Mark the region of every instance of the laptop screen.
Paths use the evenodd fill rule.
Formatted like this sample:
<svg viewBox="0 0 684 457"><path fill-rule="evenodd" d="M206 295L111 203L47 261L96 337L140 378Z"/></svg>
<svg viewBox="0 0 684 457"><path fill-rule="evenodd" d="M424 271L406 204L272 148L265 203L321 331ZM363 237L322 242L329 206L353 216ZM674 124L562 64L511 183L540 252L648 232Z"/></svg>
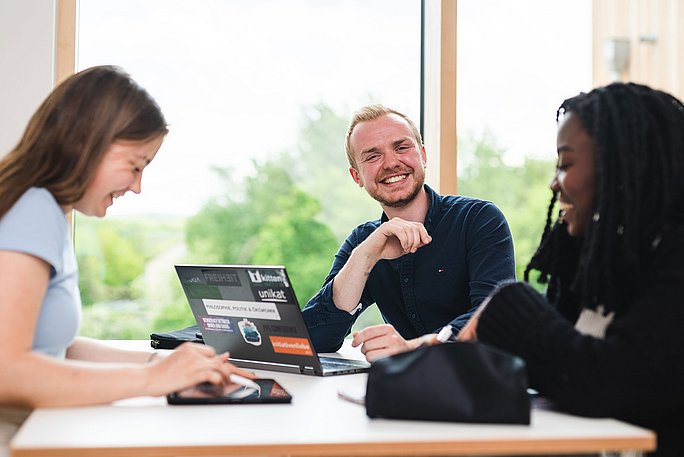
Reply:
<svg viewBox="0 0 684 457"><path fill-rule="evenodd" d="M284 267L280 266L192 265L175 265L179 278L205 342L215 348L218 353L229 351L232 358L291 365L314 367L318 370L320 366L303 319L292 287Z"/></svg>

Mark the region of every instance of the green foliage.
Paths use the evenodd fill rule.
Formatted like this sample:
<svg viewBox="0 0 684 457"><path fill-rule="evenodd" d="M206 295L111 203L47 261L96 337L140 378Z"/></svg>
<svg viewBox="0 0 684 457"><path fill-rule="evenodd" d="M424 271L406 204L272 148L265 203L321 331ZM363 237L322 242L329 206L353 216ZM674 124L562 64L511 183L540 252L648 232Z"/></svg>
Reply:
<svg viewBox="0 0 684 457"><path fill-rule="evenodd" d="M145 308L134 302L125 301L117 302L101 302L84 309L82 324L78 334L103 339L149 339L150 329L149 323L151 310Z"/></svg>
<svg viewBox="0 0 684 457"><path fill-rule="evenodd" d="M458 183L459 193L491 201L499 207L507 218L514 240L516 259L516 270L518 278L522 280L524 269L540 241L551 193L548 187L554 165L553 161L548 161L526 158L522 164L508 166L503 160L503 149L499 147L490 133L485 133L479 139L470 135L459 143L460 174Z"/></svg>
<svg viewBox="0 0 684 457"><path fill-rule="evenodd" d="M287 266L292 266L289 271L293 285L297 285L296 291L298 296L303 302L315 294L318 290L330 266L332 257L337 247L337 242L327 226L314 219L320 208L318 201L299 189L293 187L289 194L277 197L275 206L282 208L282 212L271 216L260 229L258 235L259 242L254 249L252 259L255 264L265 264L272 263L274 259Z"/></svg>
<svg viewBox="0 0 684 457"><path fill-rule="evenodd" d="M322 103L303 109L303 120L296 149L289 154L288 163L282 165L303 190L316 197L321 202L321 211L317 219L330 227L340 244L356 226L368 220L376 219L381 215L381 210L377 202L368 196L366 192L355 184L348 171L349 167L344 146L346 132L351 115L347 113L338 114L332 108Z"/></svg>
<svg viewBox="0 0 684 457"><path fill-rule="evenodd" d="M86 306L99 302L136 299L140 297L135 288L131 287L132 282L143 274L147 261L182 240L182 220L175 218L142 217L94 219L77 215L75 223L77 260L79 265L79 283L82 301Z"/></svg>
<svg viewBox="0 0 684 457"><path fill-rule="evenodd" d="M102 301L107 294L107 289L103 281L102 262L97 256L82 255L78 256L79 274L79 283L82 305L89 306L99 301Z"/></svg>
<svg viewBox="0 0 684 457"><path fill-rule="evenodd" d="M108 259L107 267L104 271L104 284L111 287L117 287L126 288L126 286L143 272L145 259L142 253L138 249L139 245L136 242L138 237L132 233L119 233L113 225L101 225L97 231L104 257Z"/></svg>
<svg viewBox="0 0 684 457"><path fill-rule="evenodd" d="M227 195L223 200L210 202L195 216L188 221L187 243L193 258L219 263L266 264L283 264L288 267L293 285L303 304L320 288L338 244L329 228L315 219L321 207L317 200L296 186L286 171L272 162L262 164L255 163L256 174L246 178L243 185L244 192Z"/></svg>
<svg viewBox="0 0 684 457"><path fill-rule="evenodd" d="M86 306L79 334L98 338L133 339L147 339L154 328L151 324L157 313L166 311L158 308L167 302L168 289L165 284L172 275L176 282L169 253L174 254L180 245L181 256L184 251L182 244L183 240L184 222L182 218L173 217L145 216L115 217L100 220L77 216L75 222L77 259L79 266L79 283L82 302Z"/></svg>
<svg viewBox="0 0 684 457"><path fill-rule="evenodd" d="M169 291L169 298L158 307L155 311L152 324L150 328L157 332L166 332L189 326L195 324L195 320L189 307L186 298L179 281L175 273L166 278L166 290Z"/></svg>
<svg viewBox="0 0 684 457"><path fill-rule="evenodd" d="M196 322L189 307L185 295L177 300L179 301L164 304L161 308L158 309L151 327L156 332L168 332L196 324Z"/></svg>

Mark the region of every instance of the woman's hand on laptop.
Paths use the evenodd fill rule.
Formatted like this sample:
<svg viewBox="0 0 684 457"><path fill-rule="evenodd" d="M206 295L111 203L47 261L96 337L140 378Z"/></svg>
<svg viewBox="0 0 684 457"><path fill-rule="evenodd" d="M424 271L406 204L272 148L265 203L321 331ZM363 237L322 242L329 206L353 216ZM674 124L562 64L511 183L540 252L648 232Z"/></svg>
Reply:
<svg viewBox="0 0 684 457"><path fill-rule="evenodd" d="M152 395L163 395L180 390L205 382L220 385L230 383L230 374L237 374L249 379L257 378L253 373L236 367L229 362L229 353L216 354L212 347L194 343L184 343L166 356L153 358L148 368L149 372L148 381Z"/></svg>

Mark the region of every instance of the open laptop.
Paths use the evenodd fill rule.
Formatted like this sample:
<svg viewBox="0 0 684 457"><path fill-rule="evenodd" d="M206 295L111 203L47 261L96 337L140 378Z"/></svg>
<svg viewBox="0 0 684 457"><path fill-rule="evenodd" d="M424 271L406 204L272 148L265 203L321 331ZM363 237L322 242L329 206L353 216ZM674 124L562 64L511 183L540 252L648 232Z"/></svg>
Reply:
<svg viewBox="0 0 684 457"><path fill-rule="evenodd" d="M215 348L218 353L228 351L233 364L241 367L322 376L356 373L369 370L369 363L362 361L318 356L315 352L291 283L283 266L215 265L176 265L175 268L205 343Z"/></svg>

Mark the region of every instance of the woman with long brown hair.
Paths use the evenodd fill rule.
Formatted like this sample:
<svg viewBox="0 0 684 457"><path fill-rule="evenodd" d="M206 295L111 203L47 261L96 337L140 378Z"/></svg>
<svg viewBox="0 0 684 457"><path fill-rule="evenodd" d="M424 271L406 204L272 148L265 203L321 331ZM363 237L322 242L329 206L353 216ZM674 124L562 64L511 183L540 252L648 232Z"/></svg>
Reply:
<svg viewBox="0 0 684 457"><path fill-rule="evenodd" d="M0 317L0 333L4 342L0 345L0 414L13 415L9 408L22 408L98 404L134 396L163 395L201 382L226 383L233 372L251 376L227 363L228 354L217 354L208 346L187 343L166 357L151 357L150 352L117 350L92 340L76 336L81 314L76 265L67 216L73 210L92 216L103 217L114 199L129 191L140 193L142 171L154 158L168 131L162 112L150 95L118 67L100 66L85 70L67 79L50 94L31 119L18 145L0 161Z"/></svg>

